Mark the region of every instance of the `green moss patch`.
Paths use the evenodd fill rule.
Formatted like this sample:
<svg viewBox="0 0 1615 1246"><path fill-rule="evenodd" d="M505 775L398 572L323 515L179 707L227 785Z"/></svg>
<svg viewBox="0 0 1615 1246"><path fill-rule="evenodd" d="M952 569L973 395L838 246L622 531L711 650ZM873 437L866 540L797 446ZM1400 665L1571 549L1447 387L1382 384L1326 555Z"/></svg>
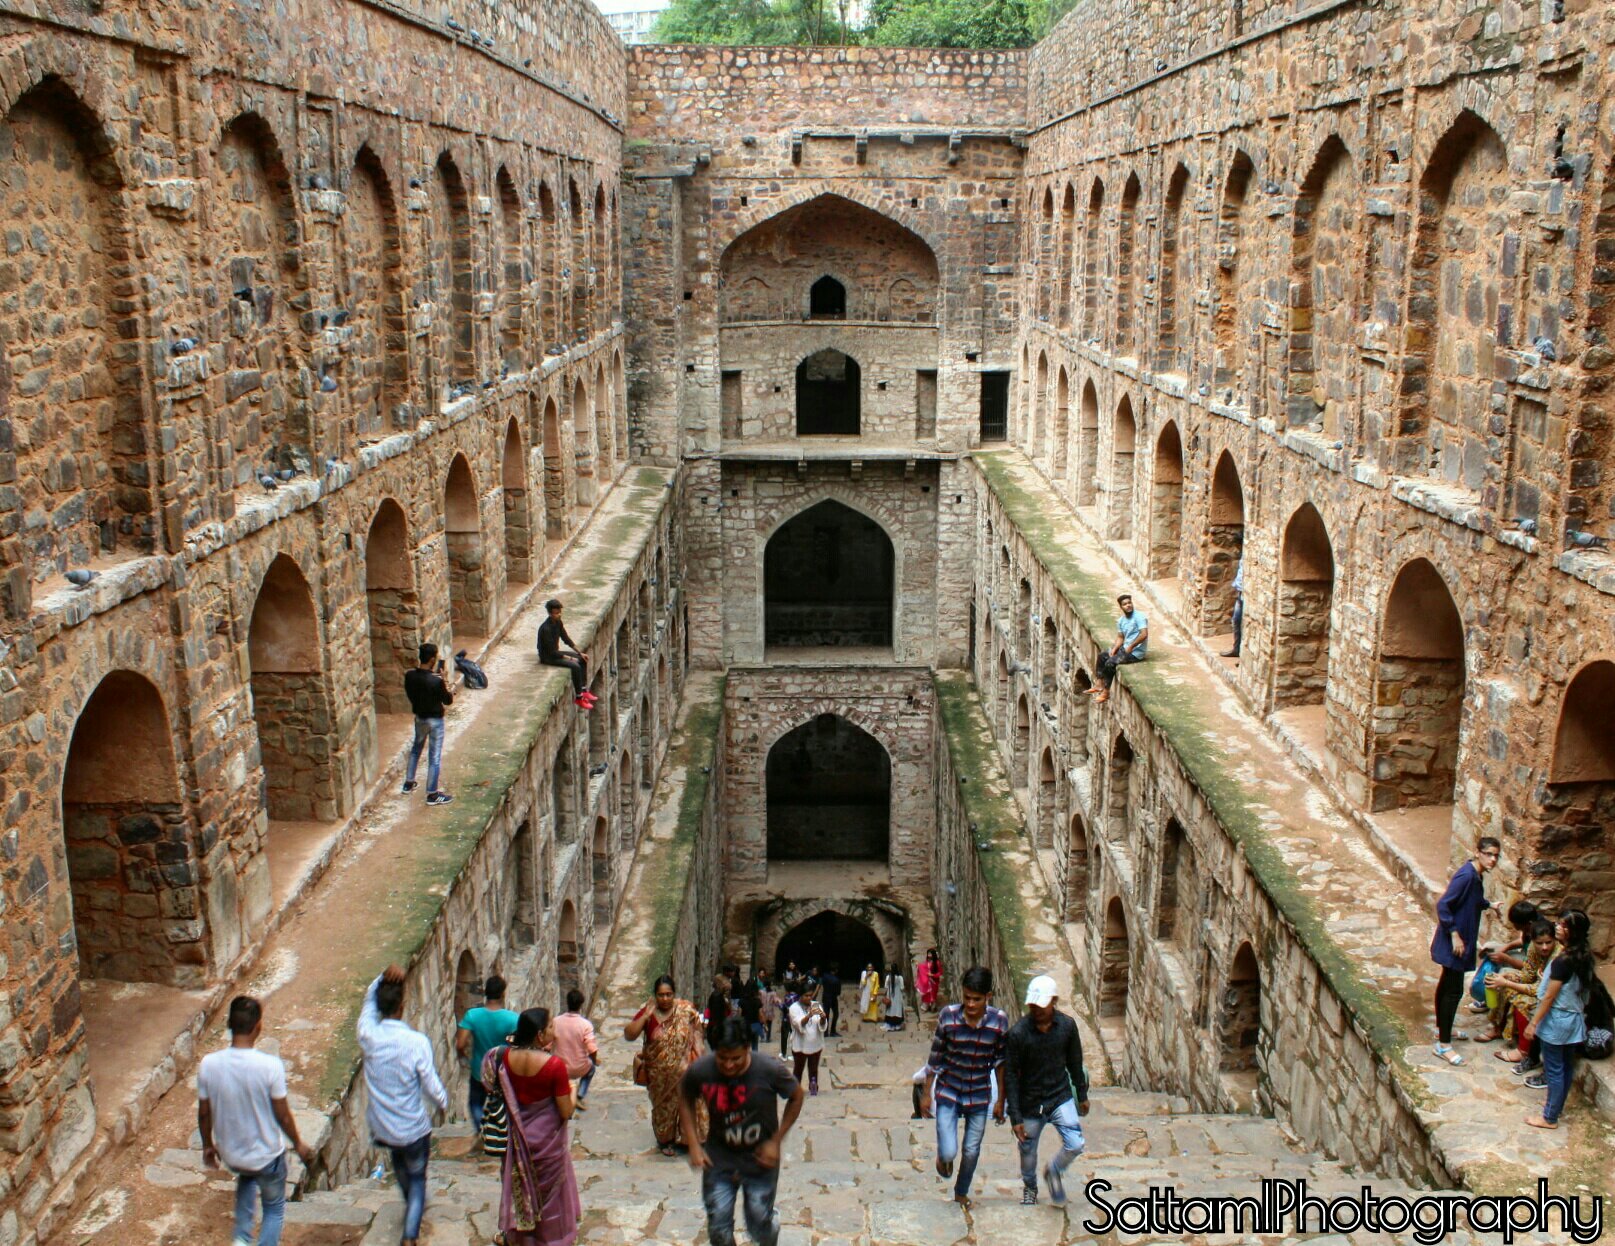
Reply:
<svg viewBox="0 0 1615 1246"><path fill-rule="evenodd" d="M969 823L975 823L972 846L986 882L1005 958L1014 976L1013 994L1018 999L1034 972L1026 932L1030 921L1021 892L1018 868L1029 863L1011 859L1010 853L1031 851L1022 819L971 678L963 672L937 673L935 683L941 721L956 775L966 780L956 784Z"/></svg>
<svg viewBox="0 0 1615 1246"><path fill-rule="evenodd" d="M669 745L672 764L683 769L684 780L674 832L671 840L655 845L656 859L648 864L641 877L642 901L650 907L651 923L647 949L636 980L647 983L667 970L672 961L677 934L711 781L711 772L723 716L725 678L718 679L709 698L689 705L683 726Z"/></svg>
<svg viewBox="0 0 1615 1246"><path fill-rule="evenodd" d="M1355 962L1330 935L1317 908L1261 824L1261 816L1242 783L1225 765L1216 732L1186 688L1169 680L1164 664L1146 663L1123 667L1117 676L1146 715L1163 734L1225 831L1240 847L1253 874L1289 924L1356 1025L1399 1074L1399 1081L1413 1102L1428 1106L1429 1096L1422 1080L1406 1061L1407 1032L1402 1020L1358 974ZM1114 631L1115 611L1111 581L1084 568L1075 553L1060 541L1046 500L1025 488L1014 475L1012 456L996 453L974 455L974 460L1002 508L1100 650L1109 648Z"/></svg>

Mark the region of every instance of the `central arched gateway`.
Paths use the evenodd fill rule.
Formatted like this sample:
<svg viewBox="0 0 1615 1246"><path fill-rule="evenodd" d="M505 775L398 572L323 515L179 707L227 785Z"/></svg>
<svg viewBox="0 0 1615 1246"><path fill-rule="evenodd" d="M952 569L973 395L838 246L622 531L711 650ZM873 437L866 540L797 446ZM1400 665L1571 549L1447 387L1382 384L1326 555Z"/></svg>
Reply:
<svg viewBox="0 0 1615 1246"><path fill-rule="evenodd" d="M888 860L890 837L891 761L880 742L855 724L835 714L823 713L780 737L769 752L766 765L767 855L770 860Z"/></svg>
<svg viewBox="0 0 1615 1246"><path fill-rule="evenodd" d="M790 929L777 942L772 963L777 973L793 962L802 973L818 970L821 974L833 966L844 982L856 983L857 976L866 965L872 964L884 974L886 956L881 940L869 924L840 912L826 910Z"/></svg>
<svg viewBox="0 0 1615 1246"><path fill-rule="evenodd" d="M764 553L765 645L772 646L891 647L895 559L893 543L878 523L835 500L824 500L786 522L770 537Z"/></svg>

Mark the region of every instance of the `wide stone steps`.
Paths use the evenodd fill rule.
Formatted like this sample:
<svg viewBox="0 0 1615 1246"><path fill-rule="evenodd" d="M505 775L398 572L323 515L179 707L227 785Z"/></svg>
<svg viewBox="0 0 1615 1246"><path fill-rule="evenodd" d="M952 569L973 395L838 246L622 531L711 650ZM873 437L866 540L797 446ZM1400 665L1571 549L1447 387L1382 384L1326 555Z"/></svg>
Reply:
<svg viewBox="0 0 1615 1246"><path fill-rule="evenodd" d="M931 1246L938 1243L1064 1243L1124 1240L1082 1228L1095 1209L1082 1198L1082 1183L1095 1176L1111 1182L1111 1200L1146 1195L1150 1185L1172 1185L1180 1195L1259 1196L1262 1178L1305 1178L1311 1194L1356 1194L1363 1180L1324 1158L1296 1149L1273 1121L1249 1116L1190 1114L1182 1099L1115 1088L1097 1089L1084 1125L1089 1147L1071 1172L1069 1208L1063 1212L1048 1203L1046 1189L1037 1208L1022 1207L1015 1146L1008 1127L989 1126L970 1213L951 1204L949 1187L933 1173L934 1123L912 1120L908 1077L920 1048L911 1041L884 1053L882 1084L871 1086L857 1069L858 1089L839 1089L834 1070L856 1053L829 1060L818 1097L810 1100L785 1149L779 1200L784 1246L856 1243ZM698 1178L682 1159L663 1158L652 1145L646 1094L602 1070L586 1111L574 1120L574 1159L585 1211L580 1241L592 1243L705 1243ZM491 1242L497 1229L499 1166L476 1155L465 1125L439 1130L430 1174L431 1196L423 1242L438 1246ZM397 1241L402 1209L389 1175L306 1196L293 1212L296 1224L354 1228L353 1243L388 1246ZM1212 1241L1191 1235L1154 1238L1144 1235L1126 1241ZM1362 1234L1332 1241L1389 1242L1384 1234ZM1056 1141L1046 1136L1041 1154L1052 1156ZM1392 1192L1386 1183L1374 1182L1376 1194Z"/></svg>

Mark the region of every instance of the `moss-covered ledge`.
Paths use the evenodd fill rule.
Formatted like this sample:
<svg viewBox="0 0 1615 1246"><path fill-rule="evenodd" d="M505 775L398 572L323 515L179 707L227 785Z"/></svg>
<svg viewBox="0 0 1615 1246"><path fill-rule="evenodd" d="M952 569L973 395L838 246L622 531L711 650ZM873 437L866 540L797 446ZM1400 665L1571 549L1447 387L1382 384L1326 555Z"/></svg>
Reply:
<svg viewBox="0 0 1615 1246"><path fill-rule="evenodd" d="M445 783L455 791L455 803L432 812L430 833L411 835L407 853L396 854L389 866L401 874L401 910L375 929L378 937L365 951L364 969L342 988L348 1014L336 1026L317 1080L320 1102L329 1105L351 1093L360 1068L356 1028L364 991L379 966L396 962L411 970L429 945L431 934L474 854L527 763L547 721L570 700L570 676L564 668L539 666L534 662L520 691L500 687L475 695L500 699L497 712L483 712L445 755ZM643 467L615 490L609 504L613 510L570 556L590 561L579 574L561 573L572 629L582 646L588 645L622 591L640 556L654 538L659 517L671 495L672 472Z"/></svg>
<svg viewBox="0 0 1615 1246"><path fill-rule="evenodd" d="M647 871L642 883L642 901L650 910L650 931L636 980L645 985L677 963L681 919L686 911L689 890L697 875L696 854L712 793L719 734L722 726L726 678L720 676L701 699L688 702L684 722L670 743L664 775L683 774L683 783L672 838L655 846L654 868Z"/></svg>
<svg viewBox="0 0 1615 1246"><path fill-rule="evenodd" d="M1118 682L1163 736L1222 827L1240 850L1247 865L1344 1007L1354 1026L1387 1063L1398 1084L1414 1104L1428 1104L1429 1093L1421 1076L1408 1064L1405 1052L1409 1040L1403 1021L1359 975L1354 961L1328 931L1321 914L1264 828L1242 782L1223 762L1210 724L1184 687L1174 684L1161 663L1142 663L1121 668ZM1057 536L1054 517L1018 482L1011 467L1020 456L1004 451L972 456L988 488L1098 649L1108 649L1115 624L1111 582L1086 570Z"/></svg>

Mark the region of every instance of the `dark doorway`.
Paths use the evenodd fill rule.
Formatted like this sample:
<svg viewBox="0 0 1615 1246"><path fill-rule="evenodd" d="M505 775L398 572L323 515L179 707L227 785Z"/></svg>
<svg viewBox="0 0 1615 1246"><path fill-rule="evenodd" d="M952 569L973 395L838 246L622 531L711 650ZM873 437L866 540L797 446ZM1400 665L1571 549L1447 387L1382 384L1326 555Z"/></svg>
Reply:
<svg viewBox="0 0 1615 1246"><path fill-rule="evenodd" d="M1008 402L1010 373L1001 371L980 373L981 385L979 419L979 438L982 443L999 442L1006 440L1008 431Z"/></svg>
<svg viewBox="0 0 1615 1246"><path fill-rule="evenodd" d="M844 983L856 986L857 978L867 964L872 964L884 975L884 950L876 933L866 923L837 912L825 911L799 924L780 938L772 963L777 973L792 962L804 973L817 967L821 974L834 964Z"/></svg>
<svg viewBox="0 0 1615 1246"><path fill-rule="evenodd" d="M825 500L787 522L774 533L765 549L765 645L891 647L894 558L893 544L878 524L841 503Z"/></svg>
<svg viewBox="0 0 1615 1246"><path fill-rule="evenodd" d="M889 847L891 764L886 751L876 739L848 720L827 712L783 735L770 750L766 766L768 859L775 860L887 860Z"/></svg>
<svg viewBox="0 0 1615 1246"><path fill-rule="evenodd" d="M861 369L856 360L834 349L826 349L807 356L796 369L797 435L856 435L860 434L861 388Z"/></svg>
<svg viewBox="0 0 1615 1246"><path fill-rule="evenodd" d="M841 282L830 276L823 276L813 283L810 289L810 315L814 318L846 318L846 290Z"/></svg>

